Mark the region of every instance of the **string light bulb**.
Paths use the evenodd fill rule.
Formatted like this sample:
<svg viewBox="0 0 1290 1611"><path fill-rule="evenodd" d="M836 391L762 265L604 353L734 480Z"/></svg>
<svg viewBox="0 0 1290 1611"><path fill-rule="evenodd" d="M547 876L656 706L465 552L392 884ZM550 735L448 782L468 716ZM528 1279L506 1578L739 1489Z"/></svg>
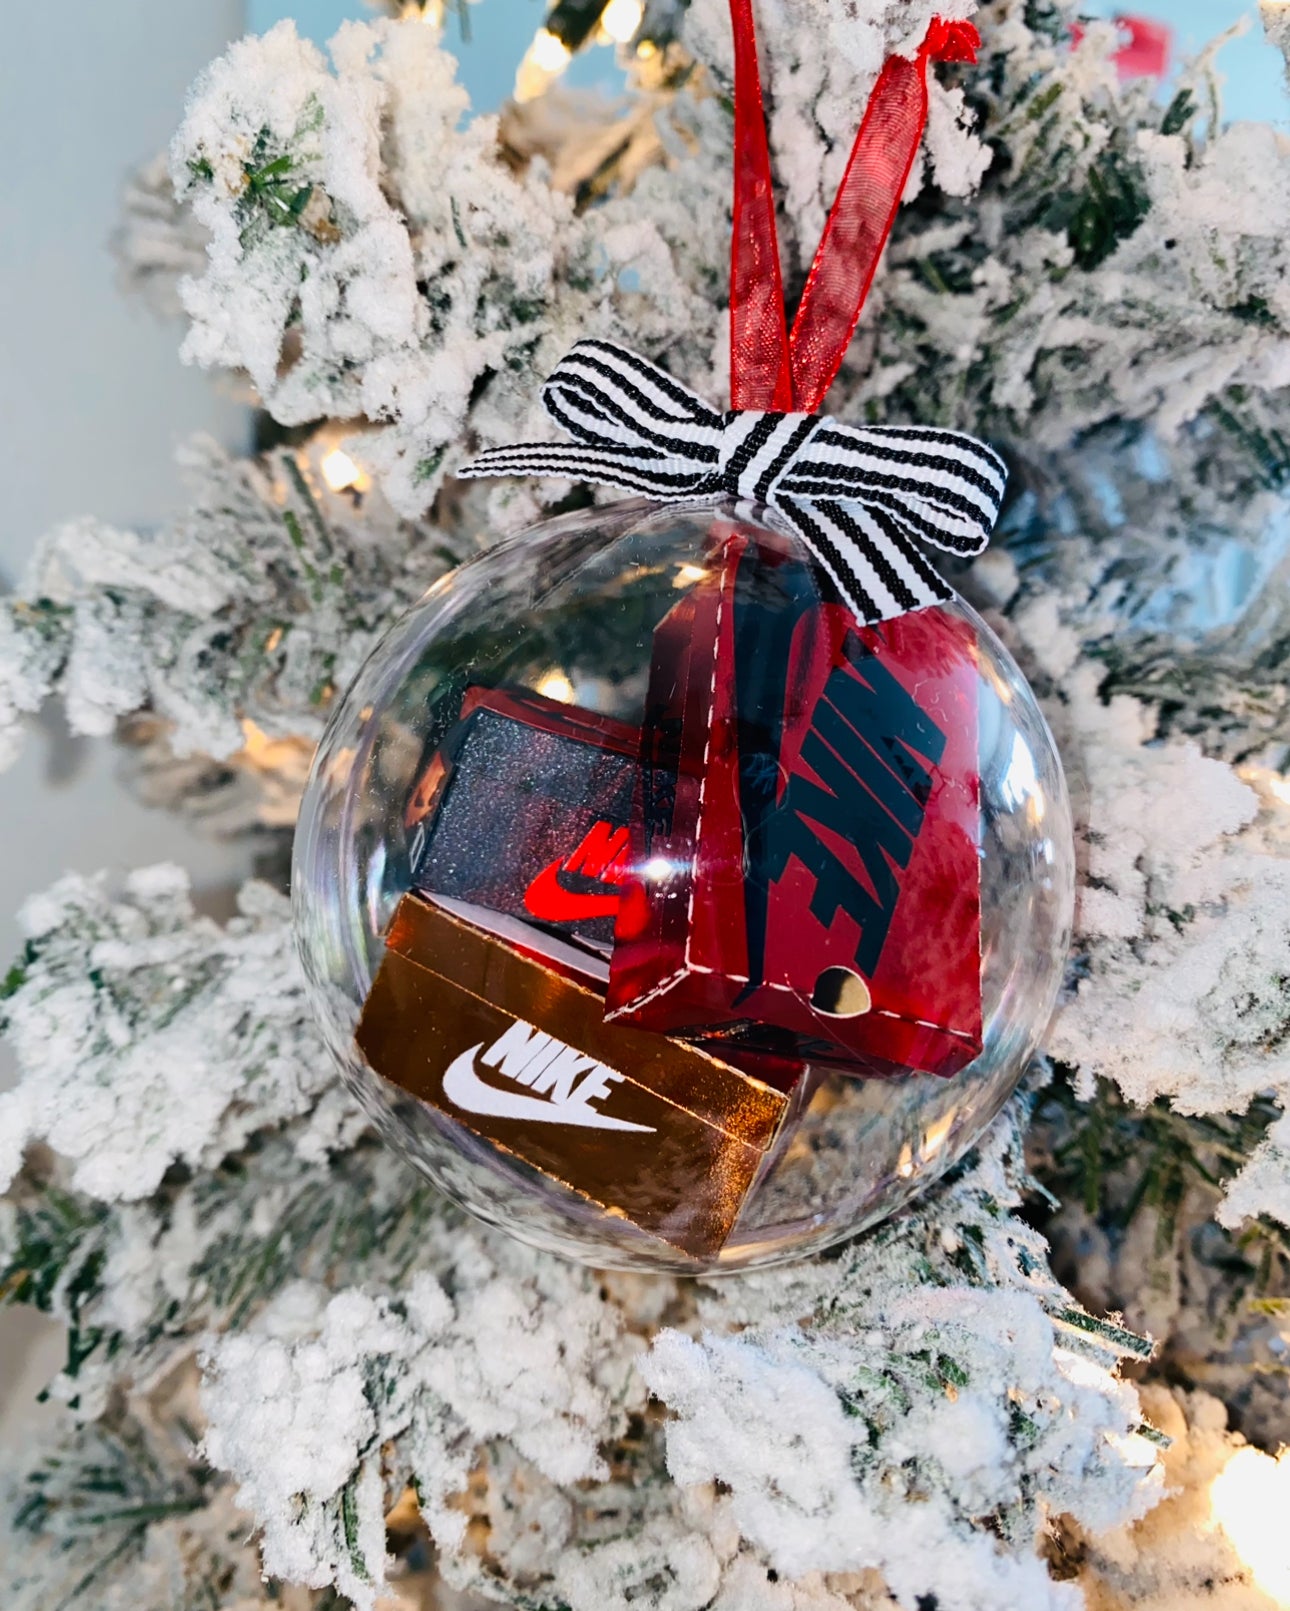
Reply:
<svg viewBox="0 0 1290 1611"><path fill-rule="evenodd" d="M545 28L538 30L531 47L531 52L534 63L545 72L556 73L563 71L571 58L571 52L562 40Z"/></svg>
<svg viewBox="0 0 1290 1611"><path fill-rule="evenodd" d="M1282 806L1290 805L1290 778L1285 774L1264 766L1246 764L1237 768L1237 774L1242 781Z"/></svg>
<svg viewBox="0 0 1290 1611"><path fill-rule="evenodd" d="M1234 1453L1212 1484L1210 1495L1212 1513L1252 1576L1255 1584L1278 1606L1290 1606L1290 1543L1283 1520L1290 1512L1290 1458L1274 1458L1248 1445Z"/></svg>
<svg viewBox="0 0 1290 1611"><path fill-rule="evenodd" d="M514 95L516 101L522 102L534 99L546 91L550 84L563 73L573 54L561 39L544 27L538 30L517 71Z"/></svg>
<svg viewBox="0 0 1290 1611"><path fill-rule="evenodd" d="M537 684L537 691L545 697L563 703L572 703L575 695L573 684L565 674L557 669L546 673Z"/></svg>
<svg viewBox="0 0 1290 1611"><path fill-rule="evenodd" d="M617 44L626 44L630 42L640 27L644 15L642 0L610 0L600 18L600 27L610 40Z"/></svg>
<svg viewBox="0 0 1290 1611"><path fill-rule="evenodd" d="M368 478L351 456L338 446L329 451L320 461L320 469L323 479L330 490L338 493L351 489L362 492L369 483Z"/></svg>

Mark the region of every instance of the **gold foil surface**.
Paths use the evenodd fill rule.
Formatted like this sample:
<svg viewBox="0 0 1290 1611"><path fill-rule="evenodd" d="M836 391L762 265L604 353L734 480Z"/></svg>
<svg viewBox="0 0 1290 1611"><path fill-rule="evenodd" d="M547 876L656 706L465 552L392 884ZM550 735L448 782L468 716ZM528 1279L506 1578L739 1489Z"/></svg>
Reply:
<svg viewBox="0 0 1290 1611"><path fill-rule="evenodd" d="M695 1047L652 1032L604 1023L602 997L513 945L410 893L403 898L388 936L386 953L357 1028L357 1046L375 1072L592 1201L694 1257L712 1256L724 1245L790 1101L786 1095Z"/></svg>

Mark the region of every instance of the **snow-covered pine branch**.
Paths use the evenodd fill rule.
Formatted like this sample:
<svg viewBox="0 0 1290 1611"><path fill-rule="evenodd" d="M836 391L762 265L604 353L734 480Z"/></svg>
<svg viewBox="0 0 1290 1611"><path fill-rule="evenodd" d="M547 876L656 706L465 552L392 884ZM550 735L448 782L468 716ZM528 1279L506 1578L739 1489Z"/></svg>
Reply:
<svg viewBox="0 0 1290 1611"><path fill-rule="evenodd" d="M397 510L419 516L472 443L488 446L543 427L535 382L580 335L627 335L646 350L667 348L685 371L709 367L721 314L711 290L726 247L716 160L689 173L684 194L648 186L579 217L570 198L552 189L540 161L517 173L503 160L494 116L462 121L467 102L433 28L381 23L345 25L331 44L334 68L287 23L235 45L197 84L171 154L176 187L211 236L206 272L179 289L192 326L183 351L189 360L247 371L272 416L286 425L362 416L389 424L367 443L367 456Z"/></svg>
<svg viewBox="0 0 1290 1611"><path fill-rule="evenodd" d="M207 1455L262 1530L267 1570L373 1604L383 1575L383 1517L410 1481L451 1576L523 1599L536 1592L584 1611L631 1600L632 1587L661 1572L673 1586L661 1604L693 1604L759 1576L882 1571L905 1595L935 1593L948 1611L974 1611L1000 1592L1062 1606L1033 1550L1050 1509L1097 1528L1136 1513L1152 1491L1150 1448L1131 1436L1140 1419L1134 1393L1114 1375L1117 1358L1149 1345L1082 1312L1048 1273L1042 1240L1017 1217L1025 1101L1016 1103L982 1155L911 1214L835 1258L708 1289L673 1280L599 1276L471 1225L351 1119L291 993L269 1043L264 1022L237 1060L228 1039L253 1013L236 980L292 977L265 949L287 940L285 911L254 889L243 902L254 915L223 931L188 911L172 871L139 875L121 902L96 887L63 886L31 913L32 946L6 1006L26 1076L9 1102L23 1133L55 1141L69 1162L28 1164L0 1216L0 1273L73 1327L74 1346L56 1391L85 1417L112 1416L120 1392L152 1392L203 1348ZM34 1037L69 1056L41 1064ZM677 1417L664 1425L649 1405L652 1391ZM147 1548L147 1529L134 1538L121 1570ZM529 1495L524 1520L513 1512L513 1485Z"/></svg>
<svg viewBox="0 0 1290 1611"><path fill-rule="evenodd" d="M1262 1276L1210 1216L1227 1181L1226 1222L1289 1214L1290 1143L1283 1117L1287 1023L1284 609L1277 601L1286 446L1288 157L1269 130L1217 130L1204 63L1168 108L1115 79L1108 28L1069 48L1073 0L987 0L982 61L934 90L928 146L833 405L854 418L942 420L995 438L1011 452L1021 493L997 549L967 581L1036 678L1076 783L1085 857L1076 962L1054 1045L1082 1097L1043 1132L1086 1152L1119 1125L1114 1174L1051 1221L1059 1280L1021 1207L1023 1101L1014 1102L979 1155L912 1211L829 1259L709 1287L577 1271L469 1224L373 1138L334 1081L293 972L282 895L251 885L230 926L199 917L173 869L62 885L28 909L29 948L3 987L22 1080L3 1108L0 1289L68 1322L68 1362L54 1389L84 1424L34 1456L0 1523L16 1608L256 1604L254 1526L270 1570L370 1606L385 1573L386 1515L414 1489L449 1576L515 1606L595 1611L855 1611L1079 1606L1078 1586L1167 1607L1208 1578L1244 1596L1250 1577L1203 1509L1204 1486L1237 1446L1212 1399L1149 1387L1146 1418L1179 1439L1167 1470L1186 1492L1133 1523L1162 1487L1149 1425L1115 1365L1146 1346L1105 1310L1158 1317L1171 1374L1205 1380L1269 1436L1281 1241ZM571 490L505 485L464 498L450 474L461 453L542 430L537 384L577 335L620 336L714 396L725 388L729 39L718 0L697 0L684 35L702 70L657 77L628 113L471 120L433 27L350 24L327 60L286 26L237 46L198 83L171 157L184 209L137 190L126 261L188 312L190 358L242 372L282 426L331 421L303 445L237 464L199 446L190 513L150 535L82 523L52 534L0 618L0 750L51 691L86 733L143 712L176 801L199 791L204 756L231 762L247 789L223 820L285 822L328 703L386 623L448 564ZM789 286L801 279L867 89L887 51L917 44L931 0L759 3ZM342 440L380 486L327 491L319 460ZM1184 1180L1189 1123L1211 1151ZM1155 1137L1137 1176L1134 1124ZM1144 1107L1097 1099L1099 1077ZM88 1509L106 1480L121 1504Z"/></svg>
<svg viewBox="0 0 1290 1611"><path fill-rule="evenodd" d="M61 698L74 732L111 734L119 718L145 710L163 724L171 751L254 766L263 758L264 740L284 746L272 762L301 785L303 767L289 753L295 745L306 766L334 689L349 681L386 625L451 564L468 552L439 530L398 520L377 492L329 491L318 464L343 436L338 430L302 451L280 449L260 459L231 459L210 441L194 440L179 457L194 499L184 514L159 530L133 533L87 518L59 527L42 540L14 597L0 600L0 751L17 749L21 718L54 692Z"/></svg>

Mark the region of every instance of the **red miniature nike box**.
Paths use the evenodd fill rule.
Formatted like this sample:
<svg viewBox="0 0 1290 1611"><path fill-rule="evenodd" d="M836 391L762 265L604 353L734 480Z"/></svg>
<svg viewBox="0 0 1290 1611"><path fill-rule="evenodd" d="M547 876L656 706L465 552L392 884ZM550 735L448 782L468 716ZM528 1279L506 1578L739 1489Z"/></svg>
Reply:
<svg viewBox="0 0 1290 1611"><path fill-rule="evenodd" d="M935 607L861 628L844 607L821 601L812 567L772 534L729 525L717 564L656 629L632 833L610 968L607 1015L611 1020L703 1040L825 1061L867 1075L915 1069L953 1075L982 1050L976 643L968 623Z"/></svg>
<svg viewBox="0 0 1290 1611"><path fill-rule="evenodd" d="M641 732L627 724L520 689L467 688L454 721L450 717L413 793L405 817L412 840L412 892L541 966L553 977L571 981L603 1001L615 918L630 851L630 822L637 785ZM802 1060L777 1048L730 1048L726 1062L777 1090L791 1091L802 1074Z"/></svg>

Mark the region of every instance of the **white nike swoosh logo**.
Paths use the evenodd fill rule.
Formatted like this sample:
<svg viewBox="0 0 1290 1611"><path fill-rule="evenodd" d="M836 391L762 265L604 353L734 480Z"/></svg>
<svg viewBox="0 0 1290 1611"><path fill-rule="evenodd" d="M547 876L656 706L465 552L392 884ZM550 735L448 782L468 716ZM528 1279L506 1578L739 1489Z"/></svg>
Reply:
<svg viewBox="0 0 1290 1611"><path fill-rule="evenodd" d="M572 1102L561 1104L497 1088L482 1081L475 1072L475 1058L483 1048L482 1042L456 1057L443 1076L443 1093L456 1105L467 1112L488 1116L602 1129L654 1133L654 1128L614 1118L596 1111L587 1104Z"/></svg>

